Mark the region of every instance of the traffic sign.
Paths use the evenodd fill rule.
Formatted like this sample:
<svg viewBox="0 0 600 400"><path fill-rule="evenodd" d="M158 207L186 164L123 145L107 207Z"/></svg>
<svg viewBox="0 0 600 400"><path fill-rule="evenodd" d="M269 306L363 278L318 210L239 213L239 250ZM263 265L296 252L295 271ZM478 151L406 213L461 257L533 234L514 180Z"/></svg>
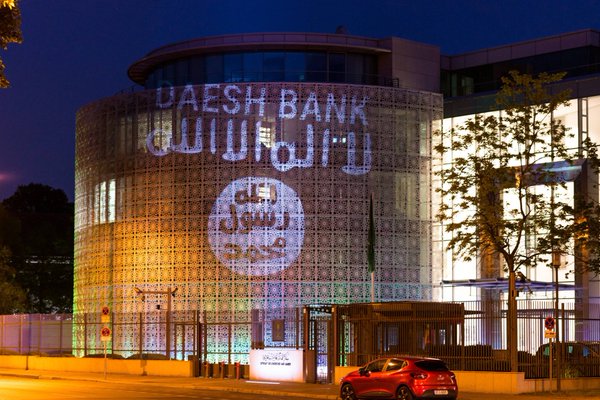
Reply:
<svg viewBox="0 0 600 400"><path fill-rule="evenodd" d="M101 308L101 322L104 323L109 323L110 321L110 311L109 307L105 306Z"/></svg>
<svg viewBox="0 0 600 400"><path fill-rule="evenodd" d="M109 327L105 326L101 329L101 341L110 341L111 339L111 330Z"/></svg>
<svg viewBox="0 0 600 400"><path fill-rule="evenodd" d="M552 330L553 331L555 327L555 319L552 317L547 317L545 320L544 324L546 329L548 330Z"/></svg>

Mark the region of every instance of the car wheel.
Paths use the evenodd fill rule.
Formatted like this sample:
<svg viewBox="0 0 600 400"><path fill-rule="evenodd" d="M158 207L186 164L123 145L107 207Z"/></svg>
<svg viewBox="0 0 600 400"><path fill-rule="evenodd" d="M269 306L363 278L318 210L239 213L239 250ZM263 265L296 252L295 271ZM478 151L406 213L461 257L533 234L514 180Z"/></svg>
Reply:
<svg viewBox="0 0 600 400"><path fill-rule="evenodd" d="M402 386L398 388L396 396L397 400L412 400L415 398L409 388L405 386Z"/></svg>
<svg viewBox="0 0 600 400"><path fill-rule="evenodd" d="M352 385L347 383L342 386L341 391L341 399L344 400L355 400L357 399L353 388Z"/></svg>

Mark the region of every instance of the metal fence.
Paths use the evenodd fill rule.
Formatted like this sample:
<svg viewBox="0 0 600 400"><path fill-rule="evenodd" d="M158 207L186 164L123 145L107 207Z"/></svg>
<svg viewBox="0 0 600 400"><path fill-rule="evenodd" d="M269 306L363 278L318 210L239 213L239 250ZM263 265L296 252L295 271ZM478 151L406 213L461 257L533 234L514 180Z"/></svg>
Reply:
<svg viewBox="0 0 600 400"><path fill-rule="evenodd" d="M410 354L441 358L454 370L497 371L510 371L509 352L507 348L507 317L506 302L497 301L458 303L415 303L407 302L375 304L358 304L339 306L336 318L341 340L337 347L339 352L336 357L341 365L360 365L379 357L396 354ZM518 305L518 370L525 373L526 378L544 378L549 376L551 359L554 377L600 376L600 319L582 318L573 301L561 303L556 321L556 339L562 343L558 346L554 343L550 350L549 339L545 337L545 320L555 312L553 301L521 300ZM587 312L592 315L599 315L598 305L587 305Z"/></svg>
<svg viewBox="0 0 600 400"><path fill-rule="evenodd" d="M334 366L360 365L375 358L392 354L414 354L441 358L454 370L510 371L506 334L506 303L497 302L447 303L393 302L294 308L280 310L276 313L260 310L252 311L250 321L206 322L212 318L194 311L169 313L165 311L130 314L114 314L110 315L111 341L102 342L100 331L105 324L99 315L42 314L0 316L0 354L31 354L88 357L101 356L105 350L113 358L145 358L186 360L193 356L200 362L234 364L247 364L251 348L288 348L303 349L316 355L314 361L316 381L332 381ZM600 376L600 319L581 318L573 302L561 303L556 332L560 345L549 346L549 339L545 338L544 320L555 311L550 301L520 301L518 308L518 368L529 378L549 377L551 358L554 377ZM589 314L598 315L597 305L588 305Z"/></svg>
<svg viewBox="0 0 600 400"><path fill-rule="evenodd" d="M191 355L201 362L233 364L237 362L247 365L250 348L299 348L303 345L302 328L302 308L278 310L275 315L263 310L253 310L250 321L216 321L206 313L157 311L141 313L112 313L104 322L100 313L75 315L69 314L33 314L0 316L0 354L23 354L53 356L57 355L85 357L103 356L105 351L112 358L145 358L187 360ZM110 328L110 337L104 342L101 333L104 326Z"/></svg>

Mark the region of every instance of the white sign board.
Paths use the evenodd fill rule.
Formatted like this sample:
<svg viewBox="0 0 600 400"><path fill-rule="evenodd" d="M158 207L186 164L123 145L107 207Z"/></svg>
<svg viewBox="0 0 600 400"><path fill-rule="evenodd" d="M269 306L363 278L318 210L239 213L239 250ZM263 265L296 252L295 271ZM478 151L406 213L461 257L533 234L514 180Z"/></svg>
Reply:
<svg viewBox="0 0 600 400"><path fill-rule="evenodd" d="M259 350L251 350L249 359L250 369L250 380L257 380L280 381L289 382L304 382L303 369L303 350L267 349L261 349Z"/></svg>

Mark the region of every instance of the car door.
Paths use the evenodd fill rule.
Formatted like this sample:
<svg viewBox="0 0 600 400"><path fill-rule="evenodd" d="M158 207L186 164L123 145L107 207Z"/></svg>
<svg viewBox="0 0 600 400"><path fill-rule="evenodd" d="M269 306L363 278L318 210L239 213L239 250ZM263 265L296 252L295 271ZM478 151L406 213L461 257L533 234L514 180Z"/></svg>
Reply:
<svg viewBox="0 0 600 400"><path fill-rule="evenodd" d="M385 373L383 372L387 359L379 359L371 362L366 365L361 369L362 371L360 376L355 378L353 382L354 389L357 397L387 397L387 392L383 386L384 384L384 378Z"/></svg>
<svg viewBox="0 0 600 400"><path fill-rule="evenodd" d="M406 373L398 372L408 364L405 360L397 358L390 358L386 364L382 376L380 377L381 383L380 387L389 397L393 397L400 382L406 382Z"/></svg>

